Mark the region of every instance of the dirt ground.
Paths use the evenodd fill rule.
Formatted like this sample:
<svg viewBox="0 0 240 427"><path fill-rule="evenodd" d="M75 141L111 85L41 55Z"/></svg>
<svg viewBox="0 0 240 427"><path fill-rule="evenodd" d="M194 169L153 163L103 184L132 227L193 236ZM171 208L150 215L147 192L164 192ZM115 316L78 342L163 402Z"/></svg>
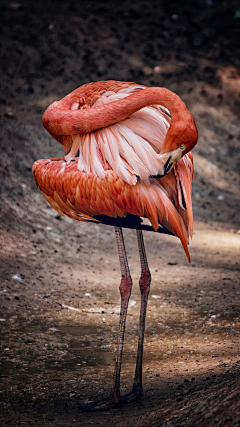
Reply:
<svg viewBox="0 0 240 427"><path fill-rule="evenodd" d="M240 360L239 355L240 315L240 194L239 189L240 173L240 7L238 1L213 0L177 1L144 0L134 1L60 1L0 0L1 82L0 94L1 116L1 146L0 179L1 183L0 284L1 365L0 370L1 426L54 426L224 426L231 427L240 426ZM81 413L78 405L106 397L111 389L118 329L120 272L114 230L109 226L80 223L57 215L34 185L31 169L35 160L63 155L62 147L47 134L41 123L41 116L48 105L86 82L108 79L131 81L152 86L164 86L178 93L186 103L195 118L199 131L199 141L193 152L195 167L193 190L193 203L195 226L190 265L177 238L149 233L144 234L152 278L147 319L143 369L144 395L140 401L102 413ZM139 307L138 281L140 272L135 230L124 230L134 286L127 321L122 374L122 392L130 391L133 380L137 342Z"/></svg>

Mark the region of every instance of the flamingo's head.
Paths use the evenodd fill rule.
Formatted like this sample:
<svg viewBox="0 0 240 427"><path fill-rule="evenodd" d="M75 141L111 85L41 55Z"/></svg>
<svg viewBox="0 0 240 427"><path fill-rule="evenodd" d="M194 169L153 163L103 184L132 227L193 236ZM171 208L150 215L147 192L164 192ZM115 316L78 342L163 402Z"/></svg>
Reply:
<svg viewBox="0 0 240 427"><path fill-rule="evenodd" d="M182 120L174 123L174 126L170 126L165 139L160 155L163 161L164 167L163 166L164 171L163 176L167 174L183 156L187 153L196 145L198 138L198 132L194 121L191 115L187 121Z"/></svg>

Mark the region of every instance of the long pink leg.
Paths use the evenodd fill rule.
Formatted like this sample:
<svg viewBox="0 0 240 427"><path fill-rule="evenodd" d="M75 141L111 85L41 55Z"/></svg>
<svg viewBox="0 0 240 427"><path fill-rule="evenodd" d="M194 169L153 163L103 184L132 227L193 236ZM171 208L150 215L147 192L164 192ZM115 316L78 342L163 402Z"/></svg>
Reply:
<svg viewBox="0 0 240 427"><path fill-rule="evenodd" d="M120 377L122 358L124 338L126 320L128 304L131 293L132 285L132 280L130 274L126 252L124 242L122 231L121 227L115 227L115 231L117 242L120 264L122 277L121 278L120 288L121 302L121 309L119 326L118 341L118 345L114 375L113 388L110 394L109 398L92 406L80 407L81 411L89 411L106 410L118 406L121 399L120 396Z"/></svg>
<svg viewBox="0 0 240 427"><path fill-rule="evenodd" d="M126 403L134 401L140 398L143 392L142 383L142 374L143 352L143 348L145 327L145 323L149 291L150 291L151 276L148 265L147 260L144 244L142 232L141 230L136 230L140 257L141 267L141 275L140 279L139 284L141 295L140 323L139 327L140 327L139 333L138 346L136 366L133 387L132 391L128 394L120 398L122 403Z"/></svg>
<svg viewBox="0 0 240 427"><path fill-rule="evenodd" d="M119 326L118 339L118 347L114 375L114 381L113 388L111 394L119 403L120 399L120 375L123 349L125 328L127 312L129 299L131 295L132 283L126 252L123 238L122 229L119 227L115 227L115 230L117 242L119 256L121 272L122 277L121 278L120 288L121 302L121 309Z"/></svg>

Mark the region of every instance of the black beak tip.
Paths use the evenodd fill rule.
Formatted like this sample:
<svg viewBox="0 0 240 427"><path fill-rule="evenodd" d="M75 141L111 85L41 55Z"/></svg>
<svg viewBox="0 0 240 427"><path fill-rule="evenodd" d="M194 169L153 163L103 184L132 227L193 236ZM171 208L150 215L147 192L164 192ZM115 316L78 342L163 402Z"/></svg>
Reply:
<svg viewBox="0 0 240 427"><path fill-rule="evenodd" d="M164 169L164 173L162 175L160 174L154 175L150 175L149 178L156 178L156 179L164 177L170 170L173 164L173 162L170 162L171 158L171 155L166 162L163 169Z"/></svg>

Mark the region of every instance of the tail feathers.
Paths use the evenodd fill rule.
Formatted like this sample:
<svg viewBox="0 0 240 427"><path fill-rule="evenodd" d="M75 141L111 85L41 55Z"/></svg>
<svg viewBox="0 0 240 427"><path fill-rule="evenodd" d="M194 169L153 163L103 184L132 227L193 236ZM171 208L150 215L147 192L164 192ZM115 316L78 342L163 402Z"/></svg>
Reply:
<svg viewBox="0 0 240 427"><path fill-rule="evenodd" d="M193 163L191 157L187 154L179 161L175 167L175 173L177 182L179 202L181 208L185 210L185 214L182 215L185 223L186 228L189 230L189 237L193 238L192 237L193 229L193 222L192 203L191 199L192 187Z"/></svg>
<svg viewBox="0 0 240 427"><path fill-rule="evenodd" d="M159 200L161 204L160 208L163 216L166 220L166 221L162 219L162 222L164 226L172 232L171 228L167 227L169 222L171 226L174 229L175 233L179 238L182 244L186 254L189 261L190 263L190 257L188 249L189 240L188 238L188 234L184 223L180 215L175 207L169 199L167 195L163 192L158 191L158 194Z"/></svg>
<svg viewBox="0 0 240 427"><path fill-rule="evenodd" d="M161 186L159 182L155 179L155 184L150 187L138 184L135 188L139 186L138 196L140 211L131 213L146 217L149 219L154 229L157 230L161 223L170 231L177 236L178 236L181 242L186 253L187 257L190 263L190 258L189 254L188 247L189 242L188 233L182 218L164 190Z"/></svg>

